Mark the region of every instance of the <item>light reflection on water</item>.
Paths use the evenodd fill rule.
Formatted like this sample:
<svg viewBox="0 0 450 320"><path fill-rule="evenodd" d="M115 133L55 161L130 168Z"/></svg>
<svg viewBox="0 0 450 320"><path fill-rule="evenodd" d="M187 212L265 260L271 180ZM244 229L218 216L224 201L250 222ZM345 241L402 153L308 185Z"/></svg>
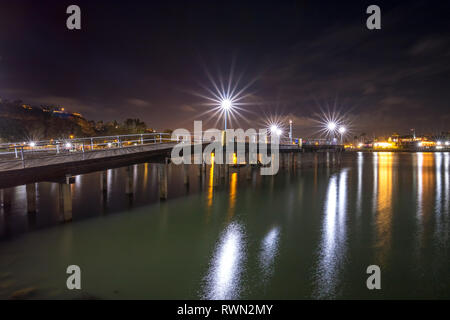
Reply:
<svg viewBox="0 0 450 320"><path fill-rule="evenodd" d="M262 272L263 277L263 281L266 282L270 281L270 279L274 271L275 259L277 255L279 243L280 233L280 227L273 227L262 240L261 249L259 260Z"/></svg>
<svg viewBox="0 0 450 320"><path fill-rule="evenodd" d="M206 282L204 296L205 299L216 300L235 299L239 298L239 294L241 289L240 285L241 275L243 271L243 260L245 256L245 248L243 228L235 222L229 224L221 236L213 255L208 273L205 280Z"/></svg>
<svg viewBox="0 0 450 320"><path fill-rule="evenodd" d="M346 188L347 170L343 169L339 175L332 175L329 182L324 206L325 212L322 230L323 235L319 251L319 263L317 275L318 279L317 284L317 296L319 299L324 298L332 298L337 294L338 286L341 278L340 274L342 270L346 254L346 208L347 192Z"/></svg>
<svg viewBox="0 0 450 320"><path fill-rule="evenodd" d="M26 215L26 192L24 186L14 187L10 212L0 209L0 298L9 296L12 290L34 285L41 289L35 297L68 297L67 292L55 290L59 284L48 271L57 272L65 264L80 260L92 274L85 287L88 292L103 298L202 298L206 299L263 298L372 298L374 293L365 289L365 268L372 263L380 265L385 281L396 281L391 286L385 285L380 298L450 298L450 281L446 274L450 267L450 153L346 153L343 168L304 167L300 170L283 171L275 177L254 175L248 180L245 170L230 170L229 179L219 179L218 187L214 185L214 166L209 166L200 178L196 168L192 168L189 187L183 185L182 167L169 166L169 200L159 202L157 169L153 163L133 165L131 204L125 192L127 183L127 168L107 170L107 195L102 194L99 172L80 176L71 187L73 204L73 223L59 225L61 218L58 208L58 183L37 183L37 215ZM14 273L14 285L7 289L2 276ZM116 276L112 278L104 276L105 268ZM120 288L120 296L115 296L116 286ZM139 289L140 283L145 283L145 288Z"/></svg>
<svg viewBox="0 0 450 320"><path fill-rule="evenodd" d="M376 246L378 250L377 261L378 264L382 264L386 263L385 259L389 252L391 241L392 208L393 204L392 202L393 176L393 152L384 152L379 154L378 170L378 184L379 184L377 196L377 211L376 215L377 237L377 241Z"/></svg>

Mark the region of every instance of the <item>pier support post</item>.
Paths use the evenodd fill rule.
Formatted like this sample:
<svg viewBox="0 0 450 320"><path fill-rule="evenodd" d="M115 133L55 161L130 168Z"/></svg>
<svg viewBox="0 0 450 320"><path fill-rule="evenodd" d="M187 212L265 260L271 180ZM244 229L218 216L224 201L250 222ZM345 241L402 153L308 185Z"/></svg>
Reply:
<svg viewBox="0 0 450 320"><path fill-rule="evenodd" d="M248 165L247 163L246 168L247 166L246 170L247 168L246 172L246 176L247 180L251 180L252 176L252 167L249 163Z"/></svg>
<svg viewBox="0 0 450 320"><path fill-rule="evenodd" d="M125 193L128 195L132 195L133 193L133 179L134 168L133 166L130 166L126 167L126 188Z"/></svg>
<svg viewBox="0 0 450 320"><path fill-rule="evenodd" d="M287 164L288 172L290 172L292 168L292 157L293 153L289 153L285 156L287 156Z"/></svg>
<svg viewBox="0 0 450 320"><path fill-rule="evenodd" d="M326 167L329 168L330 166L330 155L328 151L326 153Z"/></svg>
<svg viewBox="0 0 450 320"><path fill-rule="evenodd" d="M168 184L167 165L165 164L158 164L158 171L159 191L159 195L161 200L165 200L167 199L168 191Z"/></svg>
<svg viewBox="0 0 450 320"><path fill-rule="evenodd" d="M100 185L102 193L105 194L107 193L107 171L102 171L100 175Z"/></svg>
<svg viewBox="0 0 450 320"><path fill-rule="evenodd" d="M71 187L69 183L59 183L59 201L60 211L64 221L71 221L72 219L72 202L71 191Z"/></svg>
<svg viewBox="0 0 450 320"><path fill-rule="evenodd" d="M224 163L224 173L226 180L228 180L229 174L229 167L230 165L226 163L225 165Z"/></svg>
<svg viewBox="0 0 450 320"><path fill-rule="evenodd" d="M183 169L184 183L185 185L189 185L189 169L188 164L183 164Z"/></svg>
<svg viewBox="0 0 450 320"><path fill-rule="evenodd" d="M225 166L224 164L220 164L218 165L219 171L219 176L221 179L225 177Z"/></svg>
<svg viewBox="0 0 450 320"><path fill-rule="evenodd" d="M36 211L36 187L35 183L31 183L33 184L27 184L26 186L27 206L27 212L30 213L35 213Z"/></svg>
<svg viewBox="0 0 450 320"><path fill-rule="evenodd" d="M217 187L219 184L219 169L220 171L219 165L215 163L216 164L212 164L214 165L213 172L213 187Z"/></svg>
<svg viewBox="0 0 450 320"><path fill-rule="evenodd" d="M4 210L8 210L11 208L12 198L12 189L10 188L5 188L7 189L2 189L2 196L3 200L2 201L2 205L4 209Z"/></svg>

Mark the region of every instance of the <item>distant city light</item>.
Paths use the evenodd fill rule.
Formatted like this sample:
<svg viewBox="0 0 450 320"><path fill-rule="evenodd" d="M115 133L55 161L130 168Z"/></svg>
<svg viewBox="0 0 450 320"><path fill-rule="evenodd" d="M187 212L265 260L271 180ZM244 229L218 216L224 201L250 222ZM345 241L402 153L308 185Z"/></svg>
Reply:
<svg viewBox="0 0 450 320"><path fill-rule="evenodd" d="M108 148L109 148L113 145L110 143L107 144Z"/></svg>
<svg viewBox="0 0 450 320"><path fill-rule="evenodd" d="M36 143L35 142L31 142L29 143L30 147L35 147L36 145Z"/></svg>
<svg viewBox="0 0 450 320"><path fill-rule="evenodd" d="M378 142L374 143L374 147L377 148L385 149L386 148L395 148L396 146L393 142L389 142L387 141L385 142Z"/></svg>
<svg viewBox="0 0 450 320"><path fill-rule="evenodd" d="M439 146L443 143L441 141L437 141L437 145Z"/></svg>
<svg viewBox="0 0 450 320"><path fill-rule="evenodd" d="M346 128L343 126L342 125L339 129L339 133L344 134L346 132Z"/></svg>
<svg viewBox="0 0 450 320"><path fill-rule="evenodd" d="M447 145L450 145L450 142L448 141L446 141L445 144L445 145L449 146Z"/></svg>
<svg viewBox="0 0 450 320"><path fill-rule="evenodd" d="M65 146L67 148L71 148L72 146L72 144L70 143L66 143Z"/></svg>

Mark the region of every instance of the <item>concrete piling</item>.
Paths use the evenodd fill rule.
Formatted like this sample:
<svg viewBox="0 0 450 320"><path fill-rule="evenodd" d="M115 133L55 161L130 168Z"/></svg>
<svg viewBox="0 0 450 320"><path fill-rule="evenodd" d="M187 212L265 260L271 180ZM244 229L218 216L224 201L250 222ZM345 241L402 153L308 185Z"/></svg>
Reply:
<svg viewBox="0 0 450 320"><path fill-rule="evenodd" d="M133 193L133 188L134 172L134 168L133 166L129 166L127 167L126 168L126 180L125 193L128 195L132 195Z"/></svg>
<svg viewBox="0 0 450 320"><path fill-rule="evenodd" d="M159 191L159 195L161 200L165 200L167 199L168 191L168 184L167 165L165 164L158 164L158 173Z"/></svg>
<svg viewBox="0 0 450 320"><path fill-rule="evenodd" d="M246 176L247 180L251 180L252 176L252 166L249 164L247 164L246 167Z"/></svg>
<svg viewBox="0 0 450 320"><path fill-rule="evenodd" d="M7 189L2 189L2 205L4 209L4 210L8 210L11 208L12 198L12 189L10 188L5 188Z"/></svg>
<svg viewBox="0 0 450 320"><path fill-rule="evenodd" d="M100 187L103 194L106 194L107 192L107 171L102 171L100 175Z"/></svg>
<svg viewBox="0 0 450 320"><path fill-rule="evenodd" d="M184 183L185 185L189 185L189 165L187 164L183 164L183 171Z"/></svg>
<svg viewBox="0 0 450 320"><path fill-rule="evenodd" d="M35 213L36 211L36 187L35 183L31 183L33 184L27 184L26 186L27 206L27 212L30 213Z"/></svg>
<svg viewBox="0 0 450 320"><path fill-rule="evenodd" d="M60 212L64 221L66 222L72 220L72 204L71 187L69 183L59 183L59 200Z"/></svg>

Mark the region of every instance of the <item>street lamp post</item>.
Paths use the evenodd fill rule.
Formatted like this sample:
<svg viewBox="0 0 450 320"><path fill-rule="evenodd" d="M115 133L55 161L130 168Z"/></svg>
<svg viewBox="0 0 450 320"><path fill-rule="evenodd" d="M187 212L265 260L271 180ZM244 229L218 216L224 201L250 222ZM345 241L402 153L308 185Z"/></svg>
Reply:
<svg viewBox="0 0 450 320"><path fill-rule="evenodd" d="M224 129L227 130L227 123L228 111L232 108L232 104L231 100L227 99L223 99L221 103L221 107L224 111Z"/></svg>
<svg viewBox="0 0 450 320"><path fill-rule="evenodd" d="M292 144L292 138L293 140L292 131L292 120L289 120L289 134L290 144Z"/></svg>
<svg viewBox="0 0 450 320"><path fill-rule="evenodd" d="M343 135L345 134L346 130L347 129L343 126L342 125L339 129L341 144L343 143Z"/></svg>
<svg viewBox="0 0 450 320"><path fill-rule="evenodd" d="M332 135L332 144L334 143L335 137L335 131L337 126L335 122L332 121L327 123L327 127L328 133L329 131Z"/></svg>

